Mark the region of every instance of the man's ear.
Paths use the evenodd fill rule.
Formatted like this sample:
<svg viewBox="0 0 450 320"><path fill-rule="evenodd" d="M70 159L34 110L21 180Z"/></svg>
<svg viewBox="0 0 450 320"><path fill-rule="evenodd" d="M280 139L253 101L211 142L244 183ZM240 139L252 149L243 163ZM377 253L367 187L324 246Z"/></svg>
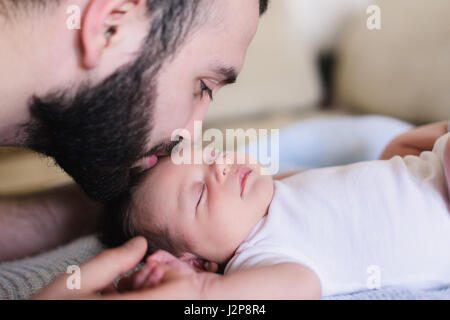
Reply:
<svg viewBox="0 0 450 320"><path fill-rule="evenodd" d="M202 271L216 273L218 270L218 264L213 262L207 261L205 260L188 253L186 253L181 256L178 258L189 265L194 269L197 271Z"/></svg>
<svg viewBox="0 0 450 320"><path fill-rule="evenodd" d="M82 62L84 67L88 69L94 68L98 65L105 50L117 39L121 37L124 38L124 30L127 22L130 23L138 17L139 13L146 9L146 0L91 0L86 9L83 19L81 32Z"/></svg>

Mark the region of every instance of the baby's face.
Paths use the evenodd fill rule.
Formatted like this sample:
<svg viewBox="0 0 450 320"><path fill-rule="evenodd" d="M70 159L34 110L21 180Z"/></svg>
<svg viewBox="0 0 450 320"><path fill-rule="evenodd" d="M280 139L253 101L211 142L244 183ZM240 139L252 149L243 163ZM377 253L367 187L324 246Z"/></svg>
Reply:
<svg viewBox="0 0 450 320"><path fill-rule="evenodd" d="M260 219L265 216L273 196L273 183L271 175L262 175L261 165L251 163L246 155L246 164L238 164L236 160L229 164L225 161L215 161L211 164L188 164L176 165L168 158L162 161L152 170L135 195L136 202L140 208L141 215L138 220L142 230L148 222L145 215L153 215L161 226L168 230L171 237L188 244L192 253L204 259L221 264L227 261L238 247L245 239ZM222 159L225 155L219 154Z"/></svg>

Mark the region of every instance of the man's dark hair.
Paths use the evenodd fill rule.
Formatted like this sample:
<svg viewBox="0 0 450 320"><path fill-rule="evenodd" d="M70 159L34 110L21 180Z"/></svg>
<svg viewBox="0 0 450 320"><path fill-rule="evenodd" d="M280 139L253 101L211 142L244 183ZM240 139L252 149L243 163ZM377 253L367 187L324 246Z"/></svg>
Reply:
<svg viewBox="0 0 450 320"><path fill-rule="evenodd" d="M156 85L155 80L164 62L173 55L188 34L196 25L200 12L199 8L209 0L147 0L148 14L151 19L151 25L141 50L135 61L119 69L99 84L86 83L74 93L70 90L61 90L50 93L43 97L33 96L30 102L31 121L23 126L26 138L25 145L31 149L49 156L75 180L92 199L103 201L110 200L118 196L129 187L133 170L132 165L147 154L147 140L153 126L153 109L156 96ZM62 0L20 0L21 3L32 2L42 4L60 2ZM268 5L268 0L260 0L260 14L264 13Z"/></svg>

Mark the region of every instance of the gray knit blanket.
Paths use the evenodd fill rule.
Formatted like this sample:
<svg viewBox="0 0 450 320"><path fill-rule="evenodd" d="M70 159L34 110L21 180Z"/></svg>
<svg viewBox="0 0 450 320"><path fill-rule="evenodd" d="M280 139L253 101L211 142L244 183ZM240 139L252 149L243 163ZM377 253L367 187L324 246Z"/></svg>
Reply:
<svg viewBox="0 0 450 320"><path fill-rule="evenodd" d="M31 297L48 284L58 275L67 271L68 266L75 265L79 265L95 256L103 250L103 247L98 239L94 236L77 239L78 240L49 252L33 257L11 262L7 262L0 264L0 299L5 300L27 299ZM360 292L344 295L328 297L324 297L324 300L384 300L441 299L450 300L450 284L449 286L438 290L427 291L415 290L402 287L396 287Z"/></svg>
<svg viewBox="0 0 450 320"><path fill-rule="evenodd" d="M57 275L67 272L69 266L76 265L80 265L98 254L103 250L103 246L95 236L89 236L77 240L67 245L55 249L37 256L23 259L18 261L6 262L0 264L0 299L16 300L21 299L27 299L33 296L40 290L49 284Z"/></svg>

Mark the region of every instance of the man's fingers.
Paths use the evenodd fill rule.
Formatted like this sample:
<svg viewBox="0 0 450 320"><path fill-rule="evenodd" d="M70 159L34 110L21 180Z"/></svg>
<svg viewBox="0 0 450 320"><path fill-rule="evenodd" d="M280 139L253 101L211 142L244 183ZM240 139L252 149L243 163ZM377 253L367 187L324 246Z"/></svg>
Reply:
<svg viewBox="0 0 450 320"><path fill-rule="evenodd" d="M133 277L133 284L132 288L133 290L137 290L142 288L147 278L152 271L153 266L151 265L147 265L147 264L134 276Z"/></svg>
<svg viewBox="0 0 450 320"><path fill-rule="evenodd" d="M139 270L129 276L125 277L124 277L119 281L118 286L119 292L123 292L141 289L150 272L151 272L151 266L150 268L148 264L146 264Z"/></svg>
<svg viewBox="0 0 450 320"><path fill-rule="evenodd" d="M141 260L146 253L147 243L143 237L138 237L129 241L121 247L104 251L100 255L81 266L81 279L82 291L88 293L99 291L103 289L113 282L116 277L127 272L136 266Z"/></svg>
<svg viewBox="0 0 450 320"><path fill-rule="evenodd" d="M152 288L160 284L163 280L168 269L164 267L161 265L156 265L152 268L151 272L148 276L143 286L143 288Z"/></svg>

